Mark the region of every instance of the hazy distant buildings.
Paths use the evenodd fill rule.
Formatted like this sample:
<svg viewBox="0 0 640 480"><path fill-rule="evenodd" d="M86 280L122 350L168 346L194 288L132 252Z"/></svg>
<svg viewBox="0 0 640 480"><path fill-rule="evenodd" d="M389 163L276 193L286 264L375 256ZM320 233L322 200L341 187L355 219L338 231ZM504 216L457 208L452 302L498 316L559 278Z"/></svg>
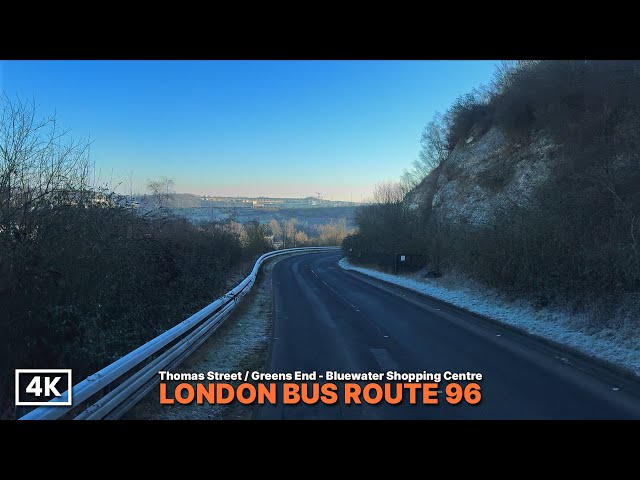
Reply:
<svg viewBox="0 0 640 480"><path fill-rule="evenodd" d="M338 201L332 201L314 197L296 198L254 197L229 197L202 195L197 195L185 193L170 194L169 203L172 208L210 208L243 209L253 209L269 211L274 211L283 209L310 208L342 207L356 206L360 204L354 202ZM153 202L150 195L142 195L138 197L141 207L154 203Z"/></svg>
<svg viewBox="0 0 640 480"><path fill-rule="evenodd" d="M246 208L274 210L286 208L332 207L345 206L354 206L359 203L342 201L330 201L313 197L299 198L283 198L261 197L254 198L248 197L231 197L203 196L199 198L206 204L202 206L210 206L232 208Z"/></svg>

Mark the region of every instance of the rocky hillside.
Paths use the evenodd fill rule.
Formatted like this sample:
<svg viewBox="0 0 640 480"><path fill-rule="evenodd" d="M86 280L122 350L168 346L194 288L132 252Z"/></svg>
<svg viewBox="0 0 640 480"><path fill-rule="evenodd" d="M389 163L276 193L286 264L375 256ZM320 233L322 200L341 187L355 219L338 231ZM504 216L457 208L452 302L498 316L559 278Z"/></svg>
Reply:
<svg viewBox="0 0 640 480"><path fill-rule="evenodd" d="M551 139L548 134L540 133L528 144L513 144L505 135L499 127L493 127L484 133L475 129L470 136L458 145L436 170L424 179L421 184L407 194L405 201L409 209L435 208L441 212L443 220L449 223L468 225L475 227L485 226L495 220L499 213L514 206L526 208L532 205L533 194L549 178L552 166L560 161L560 149Z"/></svg>
<svg viewBox="0 0 640 480"><path fill-rule="evenodd" d="M515 296L531 298L538 304L561 303L599 310L602 324L618 319L635 322L640 316L640 102L640 62L574 62L523 62L503 72L488 93L463 95L452 106L439 127L431 125L421 153L434 169L400 200L383 200L355 212L358 233L345 239L345 251L355 263L380 263L400 252L419 254L433 275L455 270Z"/></svg>

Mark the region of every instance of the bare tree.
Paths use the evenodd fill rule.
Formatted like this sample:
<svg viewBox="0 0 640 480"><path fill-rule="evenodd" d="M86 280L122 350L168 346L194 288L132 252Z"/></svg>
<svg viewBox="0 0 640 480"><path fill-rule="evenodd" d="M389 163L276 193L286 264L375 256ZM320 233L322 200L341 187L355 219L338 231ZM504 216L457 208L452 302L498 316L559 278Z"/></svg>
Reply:
<svg viewBox="0 0 640 480"><path fill-rule="evenodd" d="M128 201L129 205L132 205L134 200L133 189L134 170L130 170L126 172L127 182L126 187L127 185L128 191Z"/></svg>
<svg viewBox="0 0 640 480"><path fill-rule="evenodd" d="M175 182L170 177L163 176L156 180L148 180L147 184L147 188L150 194L154 207L159 210L164 210L170 207L173 198Z"/></svg>
<svg viewBox="0 0 640 480"><path fill-rule="evenodd" d="M426 125L422 133L421 140L421 145L420 158L425 166L431 170L437 167L447 157L448 153L446 139L445 124L441 114L436 113L433 120Z"/></svg>
<svg viewBox="0 0 640 480"><path fill-rule="evenodd" d="M350 233L353 233L346 227L346 218L342 218L337 221L334 221L327 224L320 225L318 229L320 233L320 243L323 245L340 245L346 236Z"/></svg>
<svg viewBox="0 0 640 480"><path fill-rule="evenodd" d="M375 203L380 204L392 204L401 203L406 193L406 190L402 183L388 180L380 182L374 186L373 198Z"/></svg>
<svg viewBox="0 0 640 480"><path fill-rule="evenodd" d="M75 140L69 135L69 130L59 128L55 115L42 118L37 118L37 106L34 101L23 101L18 98L12 99L3 92L0 96L0 231L25 234L37 227L37 219L47 207L63 202L79 203L87 201L93 193L89 190L90 166L88 158L90 141L83 138Z"/></svg>
<svg viewBox="0 0 640 480"><path fill-rule="evenodd" d="M284 248L288 248L295 247L295 235L296 231L297 219L293 218L286 221L283 230Z"/></svg>
<svg viewBox="0 0 640 480"><path fill-rule="evenodd" d="M404 171L401 182L407 191L416 187L427 175L441 164L446 158L448 154L446 135L445 122L441 114L437 113L432 120L425 126L421 136L419 158L413 161L410 168Z"/></svg>
<svg viewBox="0 0 640 480"><path fill-rule="evenodd" d="M255 219L244 224L244 228L246 236L246 242L245 246L247 251L251 254L260 253L267 251L271 248L266 238L267 229L266 225L260 223Z"/></svg>
<svg viewBox="0 0 640 480"><path fill-rule="evenodd" d="M278 241L278 239L283 241L281 242L284 243L283 239L282 238L283 231L279 223L276 219L271 219L268 223L268 225L270 229L273 236L273 240L274 246L276 246Z"/></svg>
<svg viewBox="0 0 640 480"><path fill-rule="evenodd" d="M246 231L242 224L231 219L226 226L226 230L228 231L236 237L242 246L246 246L248 241L248 236Z"/></svg>
<svg viewBox="0 0 640 480"><path fill-rule="evenodd" d="M308 237L304 232L299 230L295 234L294 241L295 239L295 245L298 246L302 246L306 245L309 241Z"/></svg>

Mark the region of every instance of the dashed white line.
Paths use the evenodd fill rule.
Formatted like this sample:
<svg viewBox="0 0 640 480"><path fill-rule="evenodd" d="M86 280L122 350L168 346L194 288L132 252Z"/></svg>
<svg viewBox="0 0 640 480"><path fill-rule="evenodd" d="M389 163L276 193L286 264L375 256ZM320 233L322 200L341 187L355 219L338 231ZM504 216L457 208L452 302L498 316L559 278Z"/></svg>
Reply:
<svg viewBox="0 0 640 480"><path fill-rule="evenodd" d="M338 292L317 275L315 271L311 268L309 268L312 273L328 288L341 298L352 307L355 311L360 312L360 310L354 305L346 299L343 295Z"/></svg>

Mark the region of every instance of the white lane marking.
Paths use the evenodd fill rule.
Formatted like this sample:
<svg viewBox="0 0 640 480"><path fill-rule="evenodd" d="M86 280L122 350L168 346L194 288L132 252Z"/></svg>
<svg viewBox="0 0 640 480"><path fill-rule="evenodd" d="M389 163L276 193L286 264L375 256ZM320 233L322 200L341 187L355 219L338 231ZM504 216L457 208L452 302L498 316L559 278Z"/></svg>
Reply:
<svg viewBox="0 0 640 480"><path fill-rule="evenodd" d="M495 336L500 337L501 337L501 334L498 334Z"/></svg>
<svg viewBox="0 0 640 480"><path fill-rule="evenodd" d="M373 355L376 361L379 365L383 371L393 371L398 369L398 363L393 360L387 350L383 348L379 349L373 349L373 348L369 350Z"/></svg>
<svg viewBox="0 0 640 480"><path fill-rule="evenodd" d="M315 271L311 268L309 268L312 273L328 288L341 298L352 307L355 311L360 312L360 310L348 300L343 295L338 292L317 275Z"/></svg>
<svg viewBox="0 0 640 480"><path fill-rule="evenodd" d="M620 390L619 387L612 387L613 392L614 391L618 391Z"/></svg>

